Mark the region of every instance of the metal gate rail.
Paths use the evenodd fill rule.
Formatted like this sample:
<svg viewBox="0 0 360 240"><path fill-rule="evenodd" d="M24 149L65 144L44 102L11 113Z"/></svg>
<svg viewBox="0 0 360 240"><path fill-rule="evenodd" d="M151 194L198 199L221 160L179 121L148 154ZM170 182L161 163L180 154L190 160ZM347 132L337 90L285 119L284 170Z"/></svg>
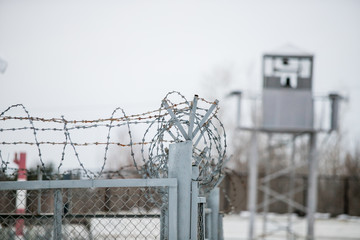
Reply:
<svg viewBox="0 0 360 240"><path fill-rule="evenodd" d="M69 232L66 225L71 223L85 220L88 233L87 237L83 237L80 239L107 239L99 233L97 237L92 235L89 225L89 219L94 219L93 224L100 224L98 228L95 226L97 232L101 231L108 232L113 226L106 224L109 219L120 219L119 225L125 222L136 221L128 226L123 225L126 233L137 239L148 238L146 234L150 234L151 238L158 239L177 239L177 192L178 184L176 178L164 178L162 179L99 179L77 180L58 180L36 181L2 181L0 185L0 194L13 196L12 199L16 198L16 194L14 191L23 191L27 198L31 199L32 191L49 191L53 193L50 198L53 199L53 210L37 213L27 210L23 213L14 212L12 205L3 206L0 215L0 219L5 225L0 228L0 235L8 239L16 239L15 232L7 225L19 224L19 221L28 221L25 226L32 228L37 225L50 224L53 228L47 237L58 240L63 239L70 239ZM65 212L70 195L75 193L80 190L86 192L80 192L81 197L96 201L97 195L87 195L91 189L104 189L106 195L106 189L113 189L114 193L117 191L130 191L130 194L127 195L128 200L123 201L116 195L112 196L120 206L119 210L108 209L108 212L92 212L81 208L86 208L83 202L78 203L77 208L78 211L72 212ZM132 195L131 191L140 191L141 188L143 193L154 201L159 201L166 205L153 205L156 207L165 207L166 216L163 216L162 211L144 210L134 212L130 207L129 211L125 209L142 200L140 198L145 195ZM160 219L160 236L156 230L146 226L152 226L157 229L156 223L152 224L145 219ZM137 225L140 221L145 221L145 233ZM145 203L138 206L153 208ZM152 192L152 189L159 189L159 192ZM79 198L79 191L77 195L72 197ZM112 202L112 198L104 201ZM68 191L73 191L68 197ZM140 237L135 236L140 233Z"/></svg>

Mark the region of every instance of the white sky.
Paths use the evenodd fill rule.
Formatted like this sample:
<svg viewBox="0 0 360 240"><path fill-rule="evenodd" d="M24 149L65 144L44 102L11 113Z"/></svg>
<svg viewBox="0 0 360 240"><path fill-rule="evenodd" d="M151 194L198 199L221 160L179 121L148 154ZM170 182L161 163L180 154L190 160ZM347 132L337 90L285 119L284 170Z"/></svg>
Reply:
<svg viewBox="0 0 360 240"><path fill-rule="evenodd" d="M205 94L204 81L218 69L230 71L233 81L230 90L241 89L261 91L261 53L289 43L315 54L314 94L326 94L330 91L340 91L351 98L345 109L345 132L351 132L349 142L359 141L360 104L360 84L358 72L360 68L360 1L353 0L323 1L172 1L124 1L66 0L60 1L46 0L0 0L0 57L9 63L6 73L0 75L0 103L1 111L11 104L22 103L35 115L58 117L63 114L69 118L106 117L116 106L122 106L128 113L137 113L157 108L165 94L172 90L180 91L190 99L194 93Z"/></svg>

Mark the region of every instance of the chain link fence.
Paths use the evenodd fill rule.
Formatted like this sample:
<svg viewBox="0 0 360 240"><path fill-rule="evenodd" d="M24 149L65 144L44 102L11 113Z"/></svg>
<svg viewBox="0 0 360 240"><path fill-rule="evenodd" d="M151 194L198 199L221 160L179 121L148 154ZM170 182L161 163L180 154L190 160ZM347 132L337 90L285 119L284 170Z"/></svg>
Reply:
<svg viewBox="0 0 360 240"><path fill-rule="evenodd" d="M81 240L94 239L169 239L169 230L168 226L169 218L169 188L175 184L170 184L161 178L157 184L149 184L149 179L115 179L110 180L45 181L23 182L3 182L0 189L0 239L65 239L76 239ZM93 181L102 183L101 187L87 187ZM32 190L18 190L20 189L32 188ZM24 210L18 209L22 206L26 206ZM57 186L64 186L60 189L54 187ZM114 187L120 183L121 187ZM44 187L50 183L51 187ZM67 187L70 183L73 187ZM122 185L130 185L128 187Z"/></svg>

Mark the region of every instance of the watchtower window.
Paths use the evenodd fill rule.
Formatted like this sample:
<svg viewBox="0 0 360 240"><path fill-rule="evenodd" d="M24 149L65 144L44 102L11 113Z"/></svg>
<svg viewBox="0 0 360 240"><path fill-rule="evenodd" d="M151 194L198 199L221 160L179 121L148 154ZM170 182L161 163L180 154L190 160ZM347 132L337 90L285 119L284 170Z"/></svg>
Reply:
<svg viewBox="0 0 360 240"><path fill-rule="evenodd" d="M263 56L263 66L264 88L279 89L310 90L312 87L312 70L313 58L311 55L307 56L299 55L290 55L276 54L272 55L268 54Z"/></svg>
<svg viewBox="0 0 360 240"><path fill-rule="evenodd" d="M303 58L305 59L301 59L300 63L300 67L299 71L301 79L302 78L310 78L311 72L311 60L308 58Z"/></svg>
<svg viewBox="0 0 360 240"><path fill-rule="evenodd" d="M283 58L282 61L283 61L283 65L288 65L289 63L289 59L287 58Z"/></svg>

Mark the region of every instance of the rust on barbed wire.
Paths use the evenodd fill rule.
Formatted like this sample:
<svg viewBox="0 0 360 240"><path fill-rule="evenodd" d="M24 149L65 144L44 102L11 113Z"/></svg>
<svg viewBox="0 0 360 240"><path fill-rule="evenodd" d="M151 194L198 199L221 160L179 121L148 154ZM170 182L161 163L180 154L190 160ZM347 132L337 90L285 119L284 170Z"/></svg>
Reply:
<svg viewBox="0 0 360 240"><path fill-rule="evenodd" d="M67 119L63 116L59 117L45 118L31 115L24 105L20 104L12 105L0 114L0 134L8 134L3 136L13 136L13 133L31 130L34 140L25 139L7 140L1 137L0 148L10 145L27 145L36 147L38 154L38 160L41 166L41 170L45 173L45 166L43 152L43 147L62 146L61 158L57 168L58 174L62 174L61 169L67 158L67 153L66 149L70 148L74 154L79 166L85 177L90 178L99 178L104 174L110 146L129 148L133 165L142 176L148 178L156 178L167 177L167 165L169 144L189 140L193 141L193 163L199 166L200 170L199 181L205 192L214 187L221 178L224 160L226 156L226 135L223 125L217 116L219 110L218 101L208 101L195 95L194 100L189 101L177 91L167 93L158 109L139 114L127 115L122 108L116 108L109 117L96 119ZM99 171L91 171L84 166L84 161L80 156L78 149L91 146L100 146L104 147L102 163ZM98 129L101 128L107 129L106 140L82 141L73 137L90 129ZM114 129L125 130L129 140L114 141L112 134ZM62 133L63 140L56 141L43 139L46 135L39 132ZM142 138L138 140L134 139L133 130L139 125L145 126L145 131ZM2 172L10 171L9 162L4 160L0 149L1 166ZM24 112L26 116L11 115L9 111L18 108ZM140 158L135 157L134 146L140 146ZM13 127L10 123L20 123L20 126ZM197 106L199 100L203 106ZM173 98L181 98L179 101Z"/></svg>
<svg viewBox="0 0 360 240"><path fill-rule="evenodd" d="M90 120L70 120L58 118L50 118L30 117L26 117L6 116L0 117L0 121L13 120L26 120L37 121L46 122L63 123L65 122L70 124L85 123L96 123L101 122L116 121L120 122L122 121L127 122L125 121L143 120L155 118L160 117L162 117L162 115L148 115L165 109L167 108L162 108L164 109L159 109L140 114L131 115L126 117L116 118L109 118ZM175 108L178 106L186 104L185 102L177 104L175 104L170 108ZM9 110L18 106L17 105L13 105L7 110ZM164 113L165 116L168 113ZM147 116L145 117L140 117L142 116ZM0 116L2 115L4 114L0 114Z"/></svg>
<svg viewBox="0 0 360 240"><path fill-rule="evenodd" d="M74 146L82 146L101 145L116 145L122 147L129 147L132 145L144 145L151 144L151 142L134 142L131 144L124 144L117 142L87 142L83 143L73 143ZM63 145L67 143L65 142L37 142L39 143L23 141L18 141L16 142L0 142L0 145L38 145ZM175 141L167 140L163 140L163 142L173 142Z"/></svg>

